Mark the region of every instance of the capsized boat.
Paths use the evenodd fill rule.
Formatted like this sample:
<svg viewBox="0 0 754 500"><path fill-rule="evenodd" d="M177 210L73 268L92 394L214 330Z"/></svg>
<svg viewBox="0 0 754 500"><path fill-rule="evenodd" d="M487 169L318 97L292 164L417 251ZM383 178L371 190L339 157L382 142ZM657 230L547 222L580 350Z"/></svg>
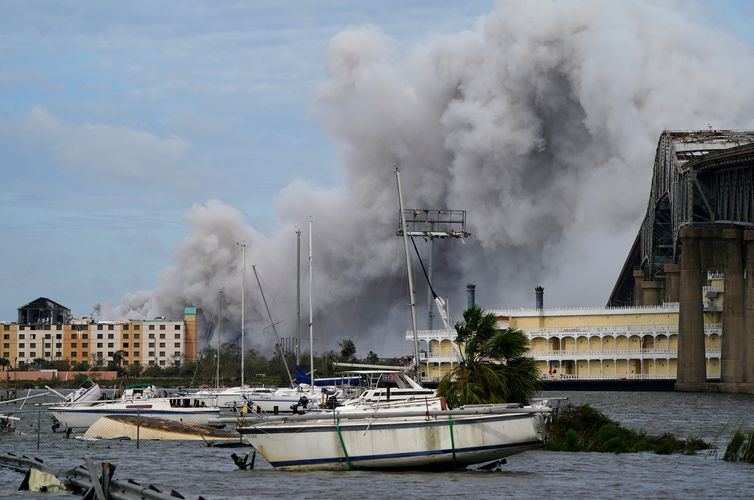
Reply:
<svg viewBox="0 0 754 500"><path fill-rule="evenodd" d="M68 406L88 406L96 403L102 396L102 391L99 385L88 378L87 382L72 392L66 395L60 393L48 386L45 386L47 390L61 398L61 405Z"/></svg>
<svg viewBox="0 0 754 500"><path fill-rule="evenodd" d="M99 418L84 434L84 438L103 439L177 440L230 441L238 441L239 437L237 433L206 426L158 418L128 415L112 415Z"/></svg>
<svg viewBox="0 0 754 500"><path fill-rule="evenodd" d="M284 469L327 470L366 469L451 470L464 468L470 465L489 462L541 446L543 442L544 419L551 410L545 406L495 405L466 407L454 410L443 409L442 399L437 398L425 401L425 409L415 400L408 405L404 402L391 404L382 403L369 411L366 407L335 412L331 414L308 414L273 418L238 428L243 437L258 450L273 467Z"/></svg>

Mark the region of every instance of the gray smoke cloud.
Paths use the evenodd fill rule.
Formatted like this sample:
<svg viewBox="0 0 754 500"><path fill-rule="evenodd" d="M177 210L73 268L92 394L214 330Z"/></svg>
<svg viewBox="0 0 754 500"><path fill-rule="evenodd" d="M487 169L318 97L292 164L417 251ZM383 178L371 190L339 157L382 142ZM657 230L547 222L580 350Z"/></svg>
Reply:
<svg viewBox="0 0 754 500"><path fill-rule="evenodd" d="M341 32L332 39L326 54L328 78L315 89L311 113L329 132L337 146L344 171L344 185L326 190L297 179L281 192L277 202L278 230L267 236L246 225L241 212L216 200L194 207L185 214L190 233L174 252L175 265L161 272L154 294L137 292L113 311L180 316L183 305L196 305L209 314L216 309L217 290L225 289L224 311L231 337L238 334L240 313L240 251L235 242L248 241L247 262L258 264L282 336L295 332L295 225L304 228L303 249L306 254L306 219L314 217L315 351L333 348L344 338L353 338L362 356L371 348L381 354L412 350L402 340L409 325L402 244L396 236L397 196L392 165L401 164L406 207L465 209L473 238L464 243L445 241L435 244L436 287L458 314L465 304L465 283L476 282L478 302L488 308L533 304L533 288L540 284L546 288L546 305L604 305L644 214L658 136L665 129L750 128L754 127L754 54L752 48L697 19L697 12L684 3L568 1L502 1L469 32L440 36L406 48L371 25ZM249 277L250 345L269 346L271 338L253 278ZM418 275L419 304L424 304L423 279Z"/></svg>

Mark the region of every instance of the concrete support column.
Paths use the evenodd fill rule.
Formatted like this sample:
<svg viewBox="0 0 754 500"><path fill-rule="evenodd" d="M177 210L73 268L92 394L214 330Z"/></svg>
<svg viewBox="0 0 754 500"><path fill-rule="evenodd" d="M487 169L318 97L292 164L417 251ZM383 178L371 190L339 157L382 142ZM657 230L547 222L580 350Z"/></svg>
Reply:
<svg viewBox="0 0 754 500"><path fill-rule="evenodd" d="M664 270L666 278L665 299L666 302L679 302L680 276L680 264L664 264Z"/></svg>
<svg viewBox="0 0 754 500"><path fill-rule="evenodd" d="M651 281L642 281L642 305L647 306L659 306L662 302L664 284L658 280Z"/></svg>
<svg viewBox="0 0 754 500"><path fill-rule="evenodd" d="M743 362L743 374L744 382L748 384L754 384L754 230L744 230L745 252L745 264L744 307L745 323L743 339L743 352L742 356ZM727 292L725 299L727 301Z"/></svg>
<svg viewBox="0 0 754 500"><path fill-rule="evenodd" d="M642 285L644 278L644 273L642 269L633 269L634 289L634 305L637 306L643 305L642 301L643 299Z"/></svg>
<svg viewBox="0 0 754 500"><path fill-rule="evenodd" d="M685 227L680 230L679 235L682 249L681 254L679 322L678 345L678 360L676 390L685 391L691 391L702 390L706 382L706 370L702 294L702 277L700 251L701 231L695 228Z"/></svg>
<svg viewBox="0 0 754 500"><path fill-rule="evenodd" d="M743 232L739 229L724 229L722 233L725 251L724 262L725 289L722 324L721 369L721 379L723 383L739 384L743 382L744 362L743 354L745 330L744 313L744 278L742 256L742 240Z"/></svg>

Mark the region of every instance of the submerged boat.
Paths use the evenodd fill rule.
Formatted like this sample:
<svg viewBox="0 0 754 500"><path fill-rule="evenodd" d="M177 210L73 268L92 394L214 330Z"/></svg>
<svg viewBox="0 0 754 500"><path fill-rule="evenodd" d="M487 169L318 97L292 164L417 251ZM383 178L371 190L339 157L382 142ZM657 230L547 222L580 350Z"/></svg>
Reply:
<svg viewBox="0 0 754 500"><path fill-rule="evenodd" d="M205 398L188 395L178 395L166 396L160 395L155 387L150 385L140 385L127 388L121 398L117 400L97 403L91 406L51 406L49 410L55 420L70 429L87 429L103 416L120 415L127 415L152 417L202 425L208 425L210 418L215 418L220 414L220 409Z"/></svg>
<svg viewBox="0 0 754 500"><path fill-rule="evenodd" d="M423 409L414 401L413 408L384 405L377 409L357 411L353 410L326 415L309 414L286 417L237 428L243 437L259 451L272 466L283 469L328 470L360 469L419 470L447 470L462 469L470 465L490 462L524 451L540 447L543 443L543 424L545 416L550 410L545 407L511 407L505 406L471 407L454 410L443 410L441 400L435 400Z"/></svg>

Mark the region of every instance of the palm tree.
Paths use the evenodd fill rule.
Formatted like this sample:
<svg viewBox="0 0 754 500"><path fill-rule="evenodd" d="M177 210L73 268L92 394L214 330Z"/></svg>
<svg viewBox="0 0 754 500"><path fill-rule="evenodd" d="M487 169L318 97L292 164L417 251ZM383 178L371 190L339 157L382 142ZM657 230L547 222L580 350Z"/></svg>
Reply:
<svg viewBox="0 0 754 500"><path fill-rule="evenodd" d="M533 360L524 356L528 348L528 341L524 333L516 329L498 329L496 316L491 313L485 314L480 307L475 305L463 312L463 320L455 324L457 335L455 341L461 353L461 362L443 377L438 387L438 394L446 399L450 407L457 407L466 404L482 404L512 402L527 403L539 388L539 371Z"/></svg>

